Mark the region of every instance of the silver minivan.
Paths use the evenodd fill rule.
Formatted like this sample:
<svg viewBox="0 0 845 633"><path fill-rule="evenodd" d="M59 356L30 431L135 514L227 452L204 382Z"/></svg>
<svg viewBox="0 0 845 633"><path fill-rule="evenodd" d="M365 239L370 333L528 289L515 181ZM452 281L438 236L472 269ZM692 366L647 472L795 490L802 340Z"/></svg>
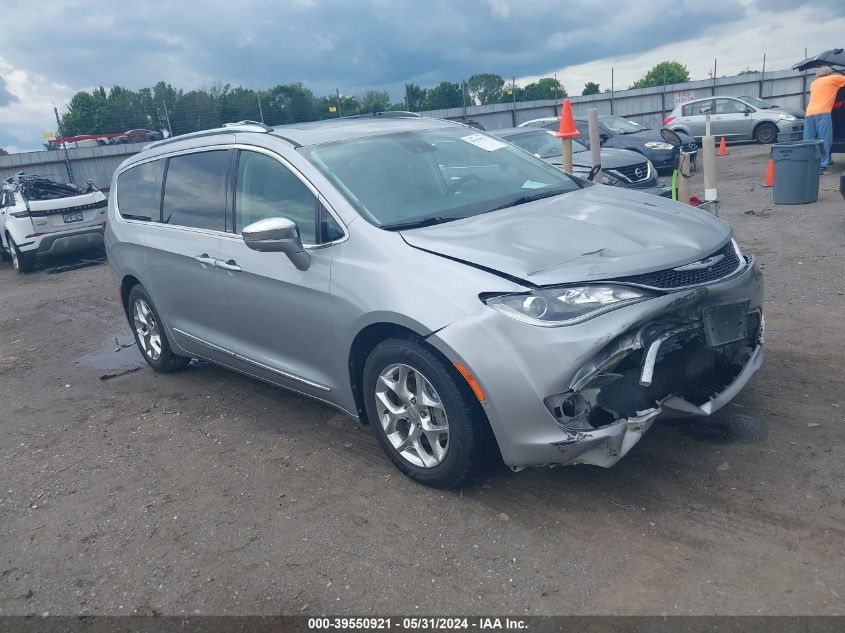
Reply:
<svg viewBox="0 0 845 633"><path fill-rule="evenodd" d="M728 224L698 209L655 196L580 180L493 136L457 123L395 113L271 128L247 122L154 143L118 167L111 185L105 241L124 309L141 353L153 370L170 373L198 357L328 403L370 426L387 455L404 474L436 488L456 486L491 458L517 470L530 466L582 463L611 466L626 454L659 416L709 416L730 401L760 367L763 357L762 274L751 256L741 253Z"/></svg>
<svg viewBox="0 0 845 633"><path fill-rule="evenodd" d="M803 134L804 116L803 112L784 108L759 98L746 96L740 97L717 96L698 99L677 105L673 111L664 119L664 125L673 131L685 133L698 139L705 135L706 113L709 109L711 120L711 132L713 136L724 137L728 140L755 140L760 143L772 143L778 140L778 134L788 134L790 139L799 140Z"/></svg>

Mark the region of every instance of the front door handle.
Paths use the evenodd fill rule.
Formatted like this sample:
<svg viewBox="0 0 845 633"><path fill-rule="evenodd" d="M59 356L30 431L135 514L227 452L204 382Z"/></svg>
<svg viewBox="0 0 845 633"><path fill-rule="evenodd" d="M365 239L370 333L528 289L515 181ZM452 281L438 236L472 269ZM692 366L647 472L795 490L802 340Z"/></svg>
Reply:
<svg viewBox="0 0 845 633"><path fill-rule="evenodd" d="M221 261L223 260L216 260L216 266L221 269L232 272L239 272L242 270L240 266L238 266L235 260Z"/></svg>
<svg viewBox="0 0 845 633"><path fill-rule="evenodd" d="M200 262L203 267L211 266L215 266L217 260L211 257L206 253L195 257L196 260Z"/></svg>

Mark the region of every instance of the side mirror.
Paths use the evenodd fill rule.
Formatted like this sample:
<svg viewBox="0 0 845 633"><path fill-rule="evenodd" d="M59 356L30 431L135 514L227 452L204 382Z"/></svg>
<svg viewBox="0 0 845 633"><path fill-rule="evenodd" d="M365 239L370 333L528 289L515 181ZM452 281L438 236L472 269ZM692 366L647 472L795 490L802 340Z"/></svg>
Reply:
<svg viewBox="0 0 845 633"><path fill-rule="evenodd" d="M744 112L745 116L749 116L750 114L754 112L754 109L749 106L746 106L744 110Z"/></svg>
<svg viewBox="0 0 845 633"><path fill-rule="evenodd" d="M669 144L676 148L681 147L683 143L679 135L675 132L667 128L663 128L660 130L660 134L664 141Z"/></svg>
<svg viewBox="0 0 845 633"><path fill-rule="evenodd" d="M296 223L285 217L275 217L257 221L243 228L242 237L245 243L250 249L261 252L283 252L298 270L307 270L310 264L310 254L304 249Z"/></svg>
<svg viewBox="0 0 845 633"><path fill-rule="evenodd" d="M605 133L600 133L599 136L599 140L601 145L605 144L609 139L609 135Z"/></svg>

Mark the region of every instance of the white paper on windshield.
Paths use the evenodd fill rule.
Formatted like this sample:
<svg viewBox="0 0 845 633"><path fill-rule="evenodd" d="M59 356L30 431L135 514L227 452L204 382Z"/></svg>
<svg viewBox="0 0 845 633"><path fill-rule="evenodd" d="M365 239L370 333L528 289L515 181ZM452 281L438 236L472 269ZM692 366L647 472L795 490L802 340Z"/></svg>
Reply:
<svg viewBox="0 0 845 633"><path fill-rule="evenodd" d="M548 186L548 183L544 183L530 180L526 180L521 188L524 189L535 189L544 187Z"/></svg>
<svg viewBox="0 0 845 633"><path fill-rule="evenodd" d="M473 134L460 138L463 140L487 151L494 151L507 146L507 144L482 134Z"/></svg>

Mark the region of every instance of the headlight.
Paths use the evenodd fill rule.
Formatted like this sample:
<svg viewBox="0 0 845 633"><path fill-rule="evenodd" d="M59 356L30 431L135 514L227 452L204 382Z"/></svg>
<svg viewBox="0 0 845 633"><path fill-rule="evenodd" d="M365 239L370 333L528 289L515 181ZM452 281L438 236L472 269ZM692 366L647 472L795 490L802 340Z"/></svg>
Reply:
<svg viewBox="0 0 845 633"><path fill-rule="evenodd" d="M780 113L778 117L779 120L793 121L796 120L796 117L792 115L785 113Z"/></svg>
<svg viewBox="0 0 845 633"><path fill-rule="evenodd" d="M672 150L673 146L669 143L657 141L651 141L645 143L645 147L650 149L659 150Z"/></svg>
<svg viewBox="0 0 845 633"><path fill-rule="evenodd" d="M604 172L603 172L602 179L602 183L606 185L614 185L618 183L620 179L614 176Z"/></svg>
<svg viewBox="0 0 845 633"><path fill-rule="evenodd" d="M608 311L653 297L652 293L633 287L609 284L538 289L526 293L503 295L487 298L485 303L504 315L523 322L546 327L576 324Z"/></svg>

